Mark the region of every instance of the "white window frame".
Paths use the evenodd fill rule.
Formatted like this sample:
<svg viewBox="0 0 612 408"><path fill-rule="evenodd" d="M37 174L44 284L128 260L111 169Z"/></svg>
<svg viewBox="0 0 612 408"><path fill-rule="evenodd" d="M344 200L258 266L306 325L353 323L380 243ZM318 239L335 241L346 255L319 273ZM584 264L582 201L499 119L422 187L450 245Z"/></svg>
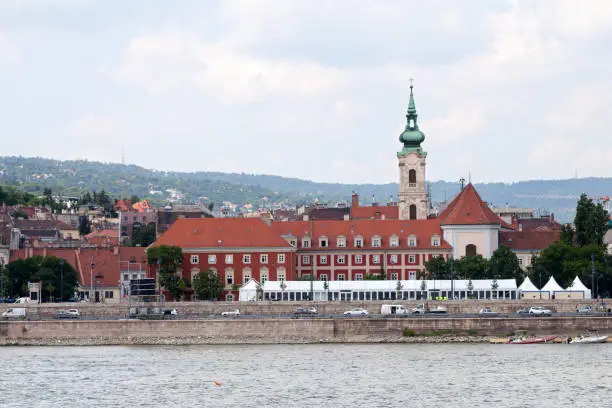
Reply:
<svg viewBox="0 0 612 408"><path fill-rule="evenodd" d="M437 247L440 246L440 237L438 236L432 236L431 240L431 244L433 247Z"/></svg>
<svg viewBox="0 0 612 408"><path fill-rule="evenodd" d="M217 262L217 260L216 255L212 254L209 254L208 257L208 264L216 264Z"/></svg>
<svg viewBox="0 0 612 408"><path fill-rule="evenodd" d="M377 265L380 264L380 255L373 255L372 258L372 263Z"/></svg>
<svg viewBox="0 0 612 408"><path fill-rule="evenodd" d="M277 257L277 263L285 263L285 254L278 254Z"/></svg>
<svg viewBox="0 0 612 408"><path fill-rule="evenodd" d="M390 279L395 281L399 279L399 276L397 272L392 272L390 275Z"/></svg>
<svg viewBox="0 0 612 408"><path fill-rule="evenodd" d="M416 246L416 242L417 242L416 238L412 237L413 238L409 238L409 245L410 247L414 247Z"/></svg>
<svg viewBox="0 0 612 408"><path fill-rule="evenodd" d="M296 247L297 243L297 240L293 239L292 238L289 242L292 247Z"/></svg>
<svg viewBox="0 0 612 408"><path fill-rule="evenodd" d="M322 273L324 274L321 274L319 279L321 280L319 281L328 281L328 277L327 273Z"/></svg>
<svg viewBox="0 0 612 408"><path fill-rule="evenodd" d="M269 260L268 254L260 254L260 263L265 264L269 263L268 262L268 258Z"/></svg>
<svg viewBox="0 0 612 408"><path fill-rule="evenodd" d="M320 237L319 240L319 247L324 248L328 248L329 246L329 239L326 237Z"/></svg>
<svg viewBox="0 0 612 408"><path fill-rule="evenodd" d="M341 255L337 256L337 262L339 265L343 265L346 264L346 259L344 255Z"/></svg>
<svg viewBox="0 0 612 408"><path fill-rule="evenodd" d="M345 281L345 274L343 273L339 273L337 276L337 280L340 281Z"/></svg>
<svg viewBox="0 0 612 408"><path fill-rule="evenodd" d="M286 272L277 271L277 280L280 281L286 281Z"/></svg>
<svg viewBox="0 0 612 408"><path fill-rule="evenodd" d="M396 236L392 236L390 239L390 247L399 247L399 238Z"/></svg>
<svg viewBox="0 0 612 408"><path fill-rule="evenodd" d="M390 263L395 264L399 263L398 262L398 255L394 254L393 253L390 257Z"/></svg>
<svg viewBox="0 0 612 408"><path fill-rule="evenodd" d="M523 264L523 258L521 257L516 257L518 258L518 262L519 266L522 266Z"/></svg>
<svg viewBox="0 0 612 408"><path fill-rule="evenodd" d="M225 263L228 264L233 264L233 255L231 254L226 254L225 257Z"/></svg>
<svg viewBox="0 0 612 408"><path fill-rule="evenodd" d="M267 281L269 280L269 271L267 270L260 270L260 280L261 284L263 284Z"/></svg>
<svg viewBox="0 0 612 408"><path fill-rule="evenodd" d="M338 237L336 241L336 246L339 248L345 248L346 246L346 238L342 236L340 237Z"/></svg>
<svg viewBox="0 0 612 408"><path fill-rule="evenodd" d="M311 242L310 238L302 238L302 246L303 248L307 248L311 247Z"/></svg>
<svg viewBox="0 0 612 408"><path fill-rule="evenodd" d="M363 264L363 256L361 255L355 255L355 264L361 264L359 265Z"/></svg>
<svg viewBox="0 0 612 408"><path fill-rule="evenodd" d="M251 279L252 281L252 271L250 270L243 270L242 274L243 276L243 284L246 285Z"/></svg>
<svg viewBox="0 0 612 408"><path fill-rule="evenodd" d="M225 276L226 284L229 285L233 285L235 282L235 276L234 271L227 271L225 272ZM231 278L231 283L230 281Z"/></svg>
<svg viewBox="0 0 612 408"><path fill-rule="evenodd" d="M416 263L416 255L408 255L408 263L412 264Z"/></svg>
<svg viewBox="0 0 612 408"><path fill-rule="evenodd" d="M358 281L362 281L363 279L363 273L356 273L355 276L355 280Z"/></svg>
<svg viewBox="0 0 612 408"><path fill-rule="evenodd" d="M251 262L251 255L249 254L243 254L243 263L246 264L250 264Z"/></svg>
<svg viewBox="0 0 612 408"><path fill-rule="evenodd" d="M302 264L305 265L310 265L310 255L302 255Z"/></svg>
<svg viewBox="0 0 612 408"><path fill-rule="evenodd" d="M190 260L192 265L193 264L199 264L199 255L191 255Z"/></svg>
<svg viewBox="0 0 612 408"><path fill-rule="evenodd" d="M381 238L377 236L372 238L372 247L375 248L380 248L382 244L382 240Z"/></svg>
<svg viewBox="0 0 612 408"><path fill-rule="evenodd" d="M364 247L363 242L363 237L359 236L354 238L354 246L357 248L362 248Z"/></svg>
<svg viewBox="0 0 612 408"><path fill-rule="evenodd" d="M415 280L416 278L416 271L409 271L409 279L411 280Z"/></svg>
<svg viewBox="0 0 612 408"><path fill-rule="evenodd" d="M327 265L328 263L328 256L326 255L320 255L319 260L320 258L320 263L323 264Z"/></svg>

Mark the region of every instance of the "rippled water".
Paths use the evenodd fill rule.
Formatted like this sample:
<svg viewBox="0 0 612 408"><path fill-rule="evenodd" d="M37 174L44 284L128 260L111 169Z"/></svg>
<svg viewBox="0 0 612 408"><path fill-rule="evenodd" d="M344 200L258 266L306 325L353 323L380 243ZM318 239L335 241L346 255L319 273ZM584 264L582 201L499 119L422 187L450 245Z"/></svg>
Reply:
<svg viewBox="0 0 612 408"><path fill-rule="evenodd" d="M169 346L100 347L0 347L0 407L321 407L572 407L609 406L612 395L612 344L592 345L491 345L487 344L403 345L354 345Z"/></svg>

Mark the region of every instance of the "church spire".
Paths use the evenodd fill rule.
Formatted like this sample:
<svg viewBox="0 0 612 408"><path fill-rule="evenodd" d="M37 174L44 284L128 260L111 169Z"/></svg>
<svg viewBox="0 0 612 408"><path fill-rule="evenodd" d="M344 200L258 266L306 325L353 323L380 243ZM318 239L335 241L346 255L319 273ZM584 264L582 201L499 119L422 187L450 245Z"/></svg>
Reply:
<svg viewBox="0 0 612 408"><path fill-rule="evenodd" d="M399 153L406 153L409 151L418 151L423 153L420 146L423 141L424 141L425 137L424 133L420 131L417 122L417 117L418 117L414 100L413 86L411 77L409 104L406 116L407 122L406 126L399 138L400 142L404 144L402 151Z"/></svg>

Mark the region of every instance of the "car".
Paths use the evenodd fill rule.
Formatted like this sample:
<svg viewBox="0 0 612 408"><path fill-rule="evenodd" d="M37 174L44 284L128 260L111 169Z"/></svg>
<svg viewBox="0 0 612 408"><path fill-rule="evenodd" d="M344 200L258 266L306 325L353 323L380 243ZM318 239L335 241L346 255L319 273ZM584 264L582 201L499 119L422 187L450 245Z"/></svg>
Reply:
<svg viewBox="0 0 612 408"><path fill-rule="evenodd" d="M580 305L576 310L577 313L582 314L591 314L593 311L592 307L589 305Z"/></svg>
<svg viewBox="0 0 612 408"><path fill-rule="evenodd" d="M481 309L480 308L479 315L484 316L496 316L499 314L493 310L493 309L489 307L486 307Z"/></svg>
<svg viewBox="0 0 612 408"><path fill-rule="evenodd" d="M165 314L163 315L170 315L174 316L178 314L176 310L177 309L164 309L163 313Z"/></svg>
<svg viewBox="0 0 612 408"><path fill-rule="evenodd" d="M529 308L525 307L521 308L516 312L519 314L529 314Z"/></svg>
<svg viewBox="0 0 612 408"><path fill-rule="evenodd" d="M75 317L79 317L80 316L80 312L76 309L68 309L70 310L66 310L66 313L71 316Z"/></svg>
<svg viewBox="0 0 612 408"><path fill-rule="evenodd" d="M367 314L369 314L367 310L362 308L356 308L344 312L344 316L351 317L355 316L364 317L369 315Z"/></svg>
<svg viewBox="0 0 612 408"><path fill-rule="evenodd" d="M225 311L221 313L221 316L226 317L236 317L240 315L239 309L235 309L233 310Z"/></svg>
<svg viewBox="0 0 612 408"><path fill-rule="evenodd" d="M549 309L542 307L538 306L536 307L532 307L530 308L528 313L531 315L547 316L551 316L553 312Z"/></svg>
<svg viewBox="0 0 612 408"><path fill-rule="evenodd" d="M79 317L79 313L77 309L72 309L70 310L60 310L55 314L55 318L58 319L74 319Z"/></svg>
<svg viewBox="0 0 612 408"><path fill-rule="evenodd" d="M313 307L299 307L294 311L294 315L298 316L299 315L314 315L318 314L317 309Z"/></svg>

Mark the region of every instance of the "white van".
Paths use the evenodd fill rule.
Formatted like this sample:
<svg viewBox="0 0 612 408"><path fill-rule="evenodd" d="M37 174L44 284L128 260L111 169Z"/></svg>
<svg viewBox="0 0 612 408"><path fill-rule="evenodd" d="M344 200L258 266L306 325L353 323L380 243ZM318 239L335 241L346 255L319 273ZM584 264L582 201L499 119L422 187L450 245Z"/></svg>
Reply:
<svg viewBox="0 0 612 408"><path fill-rule="evenodd" d="M402 305L382 305L381 308L381 314L384 315L406 315L410 314L410 312L407 308Z"/></svg>
<svg viewBox="0 0 612 408"><path fill-rule="evenodd" d="M2 317L5 319L13 318L16 319L25 319L27 314L25 308L11 308L2 313Z"/></svg>
<svg viewBox="0 0 612 408"><path fill-rule="evenodd" d="M17 303L21 304L24 303L28 303L32 300L28 297L20 297L14 302Z"/></svg>

